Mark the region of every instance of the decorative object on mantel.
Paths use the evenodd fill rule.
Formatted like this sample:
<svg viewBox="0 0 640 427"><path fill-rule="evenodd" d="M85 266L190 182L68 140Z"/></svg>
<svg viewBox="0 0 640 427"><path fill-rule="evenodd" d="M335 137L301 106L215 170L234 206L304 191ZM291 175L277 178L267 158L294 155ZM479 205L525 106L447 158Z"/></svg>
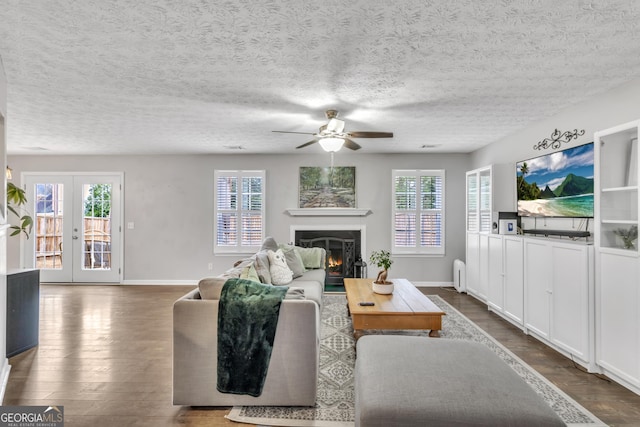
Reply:
<svg viewBox="0 0 640 427"><path fill-rule="evenodd" d="M583 129L579 131L575 128L573 131L569 131L561 132L556 128L551 134L550 138L546 138L540 141L532 147L536 150L551 148L556 149L560 147L562 143L567 143L574 139L585 134L585 130Z"/></svg>
<svg viewBox="0 0 640 427"><path fill-rule="evenodd" d="M394 287L393 282L387 281L388 271L393 262L390 257L390 251L381 250L379 251L373 251L370 257L370 261L382 269L373 283L373 292L381 294L392 294Z"/></svg>
<svg viewBox="0 0 640 427"><path fill-rule="evenodd" d="M638 237L638 225L633 225L628 229L619 228L614 230L614 234L620 237L623 243L623 249L635 249L635 245L634 243Z"/></svg>
<svg viewBox="0 0 640 427"><path fill-rule="evenodd" d="M355 167L300 167L299 176L299 208L356 208L355 178Z"/></svg>

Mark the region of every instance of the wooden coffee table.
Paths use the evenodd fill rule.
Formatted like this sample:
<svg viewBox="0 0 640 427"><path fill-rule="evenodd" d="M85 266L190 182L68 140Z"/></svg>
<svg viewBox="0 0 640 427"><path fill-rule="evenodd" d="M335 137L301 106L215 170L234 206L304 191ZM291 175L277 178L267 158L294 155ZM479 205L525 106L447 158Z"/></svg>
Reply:
<svg viewBox="0 0 640 427"><path fill-rule="evenodd" d="M344 278L344 284L350 313L352 320L356 340L363 334L363 330L392 330L415 329L430 330L429 336L439 337L439 332L442 328L442 316L446 314L411 283L405 279L393 279L394 287L393 293L388 295L374 293L372 289L372 283L375 279L364 279ZM373 302L374 306L360 306L359 302Z"/></svg>

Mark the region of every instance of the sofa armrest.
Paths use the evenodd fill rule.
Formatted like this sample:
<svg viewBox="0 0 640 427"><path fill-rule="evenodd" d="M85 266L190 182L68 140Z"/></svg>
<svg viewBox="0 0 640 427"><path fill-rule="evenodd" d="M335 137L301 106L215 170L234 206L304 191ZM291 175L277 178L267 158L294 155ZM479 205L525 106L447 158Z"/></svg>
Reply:
<svg viewBox="0 0 640 427"><path fill-rule="evenodd" d="M217 391L217 332L218 300L198 300L199 292L195 290L177 300L173 307L173 403L177 405L206 406L256 405L283 406L311 406L315 404L319 361L319 309L317 304L310 300L284 300L281 306L271 359L262 395L258 397L221 393Z"/></svg>

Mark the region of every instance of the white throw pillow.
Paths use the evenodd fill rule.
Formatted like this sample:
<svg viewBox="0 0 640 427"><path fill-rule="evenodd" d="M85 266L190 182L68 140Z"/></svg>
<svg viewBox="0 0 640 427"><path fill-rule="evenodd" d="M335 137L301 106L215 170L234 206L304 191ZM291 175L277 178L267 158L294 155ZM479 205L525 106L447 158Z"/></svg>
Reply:
<svg viewBox="0 0 640 427"><path fill-rule="evenodd" d="M289 268L286 262L285 256L282 250L279 249L275 252L269 249L268 253L269 263L269 270L271 277L271 283L275 285L287 285L293 280L293 272Z"/></svg>

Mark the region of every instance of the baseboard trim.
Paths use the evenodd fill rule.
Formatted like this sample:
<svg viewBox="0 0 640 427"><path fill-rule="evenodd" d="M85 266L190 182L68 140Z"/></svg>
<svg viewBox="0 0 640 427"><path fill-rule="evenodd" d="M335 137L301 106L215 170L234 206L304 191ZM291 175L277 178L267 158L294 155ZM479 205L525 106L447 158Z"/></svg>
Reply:
<svg viewBox="0 0 640 427"><path fill-rule="evenodd" d="M4 404L4 397L6 390L8 382L11 366L8 362L8 358L4 358L2 370L0 374L1 381L0 390L0 404Z"/></svg>
<svg viewBox="0 0 640 427"><path fill-rule="evenodd" d="M177 285L193 286L197 286L199 280L126 280L121 283L123 285L152 285L156 286L161 285L168 285L172 286ZM417 287L453 287L453 282L425 282L411 281Z"/></svg>
<svg viewBox="0 0 640 427"><path fill-rule="evenodd" d="M453 287L453 282L422 282L413 281L410 283L414 284L417 287Z"/></svg>
<svg viewBox="0 0 640 427"><path fill-rule="evenodd" d="M178 285L193 286L197 286L199 280L125 280L120 284L125 285L144 285L165 286L163 285L171 286Z"/></svg>

